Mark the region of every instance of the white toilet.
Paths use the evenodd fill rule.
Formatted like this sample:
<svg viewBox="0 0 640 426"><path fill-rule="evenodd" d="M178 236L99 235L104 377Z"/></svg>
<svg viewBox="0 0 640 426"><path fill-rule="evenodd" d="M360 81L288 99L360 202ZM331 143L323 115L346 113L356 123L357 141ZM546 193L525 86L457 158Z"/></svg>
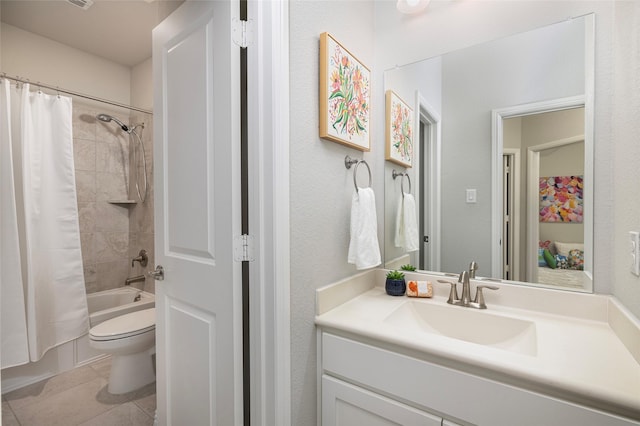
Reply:
<svg viewBox="0 0 640 426"><path fill-rule="evenodd" d="M155 381L155 376L152 359L155 348L155 307L144 310L136 311L110 319L91 328L89 334L91 347L99 351L113 355L108 388L109 393L116 394L126 393L140 388Z"/></svg>

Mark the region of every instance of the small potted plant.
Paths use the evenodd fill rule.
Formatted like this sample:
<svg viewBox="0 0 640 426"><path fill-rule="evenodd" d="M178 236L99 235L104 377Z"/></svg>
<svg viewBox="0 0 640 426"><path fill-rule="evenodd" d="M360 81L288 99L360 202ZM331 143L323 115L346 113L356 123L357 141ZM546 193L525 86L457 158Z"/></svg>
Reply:
<svg viewBox="0 0 640 426"><path fill-rule="evenodd" d="M386 293L393 296L401 296L405 294L406 290L406 285L404 277L404 273L396 270L387 272L386 279L385 287Z"/></svg>
<svg viewBox="0 0 640 426"><path fill-rule="evenodd" d="M409 271L411 272L416 271L416 267L410 264L406 264L401 266L400 269L404 271Z"/></svg>

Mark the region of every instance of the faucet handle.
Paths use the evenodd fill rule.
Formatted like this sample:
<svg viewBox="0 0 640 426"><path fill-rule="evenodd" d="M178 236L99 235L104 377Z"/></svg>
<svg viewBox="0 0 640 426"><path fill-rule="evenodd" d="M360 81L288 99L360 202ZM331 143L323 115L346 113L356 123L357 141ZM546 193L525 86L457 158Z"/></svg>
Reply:
<svg viewBox="0 0 640 426"><path fill-rule="evenodd" d="M456 301L458 300L457 288L457 284L458 283L444 280L437 280L438 283L447 284L448 284L452 287L450 287L450 292L449 297L447 301L448 304L452 304Z"/></svg>
<svg viewBox="0 0 640 426"><path fill-rule="evenodd" d="M131 266L133 269L135 261L140 263L142 267L146 267L148 263L148 256L146 250L143 249L139 251L139 255L131 260Z"/></svg>
<svg viewBox="0 0 640 426"><path fill-rule="evenodd" d="M479 309L486 309L487 307L484 299L483 290L485 288L492 290L499 290L499 287L487 285L478 285L476 288L476 294L475 298L473 302L477 304Z"/></svg>
<svg viewBox="0 0 640 426"><path fill-rule="evenodd" d="M473 261L472 261L469 266L469 277L473 279L475 279L476 275L476 272L478 268L478 266L477 262Z"/></svg>

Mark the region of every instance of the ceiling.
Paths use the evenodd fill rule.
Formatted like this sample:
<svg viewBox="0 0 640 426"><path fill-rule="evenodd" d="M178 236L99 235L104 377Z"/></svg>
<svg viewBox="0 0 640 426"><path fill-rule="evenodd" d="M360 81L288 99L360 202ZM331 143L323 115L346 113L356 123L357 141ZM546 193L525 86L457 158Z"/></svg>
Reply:
<svg viewBox="0 0 640 426"><path fill-rule="evenodd" d="M148 0L95 0L87 11L64 0L37 0L33 1L17 0L0 0L0 19L5 23L129 67L135 66L151 57L152 46L151 37L152 29L174 10L184 1Z"/></svg>

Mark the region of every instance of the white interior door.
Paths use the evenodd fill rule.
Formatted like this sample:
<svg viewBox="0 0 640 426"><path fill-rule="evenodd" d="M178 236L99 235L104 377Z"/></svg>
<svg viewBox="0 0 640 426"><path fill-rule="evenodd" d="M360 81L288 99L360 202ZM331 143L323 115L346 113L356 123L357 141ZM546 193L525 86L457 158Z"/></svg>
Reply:
<svg viewBox="0 0 640 426"><path fill-rule="evenodd" d="M240 132L239 49L231 40L233 20L240 10L237 1L193 2L187 1L153 31L155 218L155 261L164 267L164 281L156 281L158 421L162 425L237 425L242 423L242 356L241 263L233 260L233 239L240 234Z"/></svg>

